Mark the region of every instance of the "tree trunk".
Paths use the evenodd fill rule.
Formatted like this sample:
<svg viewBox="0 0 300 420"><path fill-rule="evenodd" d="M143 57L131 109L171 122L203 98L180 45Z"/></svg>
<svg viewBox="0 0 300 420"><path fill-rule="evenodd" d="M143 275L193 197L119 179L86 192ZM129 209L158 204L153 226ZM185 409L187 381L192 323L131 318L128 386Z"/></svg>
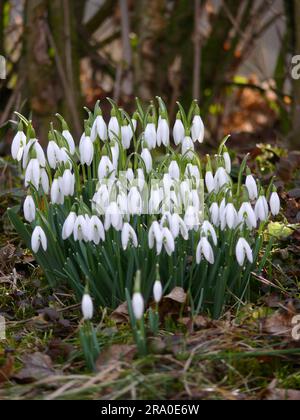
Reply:
<svg viewBox="0 0 300 420"><path fill-rule="evenodd" d="M300 148L300 80L294 80L293 87L294 102L293 111L293 133L291 139L291 148L299 150ZM295 55L299 54L300 50L300 0L294 0L294 9L295 41Z"/></svg>

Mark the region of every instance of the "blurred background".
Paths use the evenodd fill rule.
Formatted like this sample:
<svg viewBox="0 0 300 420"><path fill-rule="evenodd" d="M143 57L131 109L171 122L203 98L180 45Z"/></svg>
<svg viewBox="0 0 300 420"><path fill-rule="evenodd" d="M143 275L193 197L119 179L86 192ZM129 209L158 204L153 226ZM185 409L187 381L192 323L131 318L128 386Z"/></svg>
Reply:
<svg viewBox="0 0 300 420"><path fill-rule="evenodd" d="M276 144L295 150L300 149L300 81L292 78L292 57L300 53L300 0L44 0L0 0L0 53L7 61L7 78L0 81L0 154L7 153L13 132L10 120L15 119L13 112L17 110L27 116L31 114L40 140L45 144L50 123L56 112L63 113L78 140L82 132L83 106L93 107L97 99L103 100L104 113L110 113L105 97L112 97L128 111L133 111L135 95L147 102L159 95L167 102L172 120L176 117L178 99L187 108L194 97L198 99L207 130L207 146L214 147L225 134L232 133L232 145L247 150L257 143Z"/></svg>

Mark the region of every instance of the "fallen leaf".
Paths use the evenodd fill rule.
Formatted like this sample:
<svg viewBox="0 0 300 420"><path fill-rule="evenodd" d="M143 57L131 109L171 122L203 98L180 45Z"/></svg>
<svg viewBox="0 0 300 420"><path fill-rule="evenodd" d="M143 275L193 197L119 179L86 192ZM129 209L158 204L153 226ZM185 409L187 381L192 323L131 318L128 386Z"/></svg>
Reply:
<svg viewBox="0 0 300 420"><path fill-rule="evenodd" d="M165 296L164 299L164 300L169 299L175 302L177 302L181 304L184 304L186 301L187 296L183 289L179 287L175 287L170 294Z"/></svg>
<svg viewBox="0 0 300 420"><path fill-rule="evenodd" d="M24 368L18 373L13 377L17 382L24 383L31 383L33 382L54 374L57 373L53 367L52 360L48 355L39 352L35 352L37 353L27 355L23 357Z"/></svg>
<svg viewBox="0 0 300 420"><path fill-rule="evenodd" d="M0 384L8 381L12 375L14 366L14 357L10 355L9 354L5 361L4 365L0 367Z"/></svg>
<svg viewBox="0 0 300 420"><path fill-rule="evenodd" d="M293 317L297 314L293 301L289 301L286 307L279 310L269 317L263 320L262 327L263 331L272 335L281 336L291 336L291 331L293 327L292 322Z"/></svg>
<svg viewBox="0 0 300 420"><path fill-rule="evenodd" d="M129 315L127 302L123 302L111 315L111 319L115 321L117 324L128 323L129 321Z"/></svg>
<svg viewBox="0 0 300 420"><path fill-rule="evenodd" d="M133 345L129 345L115 344L102 351L99 356L96 363L96 367L99 372L105 367L115 365L117 368L121 362L125 362L130 363L133 359L136 353L136 347Z"/></svg>
<svg viewBox="0 0 300 420"><path fill-rule="evenodd" d="M277 388L277 380L274 380L269 386L266 392L265 400L266 399L272 401L280 400L281 402L282 400L289 401L293 401L300 400L300 391L298 390Z"/></svg>
<svg viewBox="0 0 300 420"><path fill-rule="evenodd" d="M187 299L187 295L182 288L176 286L169 295L164 296L159 306L159 315L162 322L167 315L173 318L177 318L184 315L184 307L186 303Z"/></svg>

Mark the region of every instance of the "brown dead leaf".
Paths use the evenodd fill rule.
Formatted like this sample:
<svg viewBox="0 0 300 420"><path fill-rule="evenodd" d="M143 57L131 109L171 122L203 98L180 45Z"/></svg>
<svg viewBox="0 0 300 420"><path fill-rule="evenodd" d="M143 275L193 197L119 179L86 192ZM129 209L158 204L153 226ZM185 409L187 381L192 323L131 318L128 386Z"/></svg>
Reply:
<svg viewBox="0 0 300 420"><path fill-rule="evenodd" d="M175 287L170 294L165 296L164 299L165 300L169 299L172 301L182 304L184 304L186 301L187 296L183 289L179 287Z"/></svg>
<svg viewBox="0 0 300 420"><path fill-rule="evenodd" d="M1 367L0 368L0 384L8 381L12 375L14 366L14 357L10 355L9 354L3 366Z"/></svg>
<svg viewBox="0 0 300 420"><path fill-rule="evenodd" d="M281 336L291 336L291 331L293 327L292 322L293 317L297 314L293 301L289 301L286 307L281 309L276 312L271 316L263 320L262 327L263 331L272 335Z"/></svg>
<svg viewBox="0 0 300 420"><path fill-rule="evenodd" d="M174 318L177 318L183 315L183 310L185 306L187 299L187 295L182 288L176 286L169 295L164 296L159 306L159 316L162 321L166 316L170 316Z"/></svg>
<svg viewBox="0 0 300 420"><path fill-rule="evenodd" d="M15 380L20 383L30 383L44 378L53 374L58 373L54 370L51 358L48 355L38 352L31 354L27 355L23 357L24 368L17 374L13 376Z"/></svg>
<svg viewBox="0 0 300 420"><path fill-rule="evenodd" d="M127 302L123 302L111 315L111 319L114 320L117 324L128 323L129 321L129 317L128 306Z"/></svg>
<svg viewBox="0 0 300 420"><path fill-rule="evenodd" d="M289 401L293 401L300 400L300 392L299 390L287 389L282 389L277 387L277 380L274 380L269 386L266 392L265 398L270 401L274 401L278 400L283 401L281 400Z"/></svg>
<svg viewBox="0 0 300 420"><path fill-rule="evenodd" d="M136 347L133 345L122 345L117 344L109 347L101 352L96 363L96 370L101 371L105 367L116 365L114 366L118 367L122 361L123 362L130 363L133 359L136 353Z"/></svg>

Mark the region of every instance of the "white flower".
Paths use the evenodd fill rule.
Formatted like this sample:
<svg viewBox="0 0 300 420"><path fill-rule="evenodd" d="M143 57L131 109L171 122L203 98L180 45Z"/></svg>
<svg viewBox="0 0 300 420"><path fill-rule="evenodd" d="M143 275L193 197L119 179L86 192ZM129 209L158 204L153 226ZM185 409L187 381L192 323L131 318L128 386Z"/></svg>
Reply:
<svg viewBox="0 0 300 420"><path fill-rule="evenodd" d="M126 172L126 178L130 184L134 179L134 173L132 168L128 168Z"/></svg>
<svg viewBox="0 0 300 420"><path fill-rule="evenodd" d="M86 164L86 165L90 166L93 160L94 152L94 147L90 137L88 136L83 135L80 141L79 147L80 161L82 165Z"/></svg>
<svg viewBox="0 0 300 420"><path fill-rule="evenodd" d="M25 220L29 222L30 223L34 221L35 220L36 212L36 207L32 196L30 195L28 195L25 200L23 208Z"/></svg>
<svg viewBox="0 0 300 420"><path fill-rule="evenodd" d="M169 166L168 172L170 176L173 180L179 180L180 176L180 169L177 162L176 161L172 161Z"/></svg>
<svg viewBox="0 0 300 420"><path fill-rule="evenodd" d="M49 180L47 172L44 168L41 168L41 177L40 177L42 188L45 194L48 195L49 193Z"/></svg>
<svg viewBox="0 0 300 420"><path fill-rule="evenodd" d="M145 177L143 169L139 168L138 167L137 174L137 184L140 191L143 191L145 184Z"/></svg>
<svg viewBox="0 0 300 420"><path fill-rule="evenodd" d="M33 140L34 144L33 149L35 150L37 158L39 162L40 167L45 167L46 165L46 161L45 154L43 149L39 143L36 139Z"/></svg>
<svg viewBox="0 0 300 420"><path fill-rule="evenodd" d="M68 169L66 169L63 174L62 181L62 188L64 196L72 196L74 195L75 181L75 175Z"/></svg>
<svg viewBox="0 0 300 420"><path fill-rule="evenodd" d="M54 178L51 188L51 193L50 191L51 199L51 203L54 204L60 204L60 205L64 204L64 198L63 185L62 178L56 178L55 180Z"/></svg>
<svg viewBox="0 0 300 420"><path fill-rule="evenodd" d="M171 217L170 229L172 234L175 240L179 235L179 233L180 233L184 240L188 240L189 236L188 229L183 219L176 213L174 213Z"/></svg>
<svg viewBox="0 0 300 420"><path fill-rule="evenodd" d="M228 203L225 209L224 214L225 220L227 225L229 229L233 229L235 228L237 224L238 216L237 212L233 204L232 203ZM224 221L224 218L223 219Z"/></svg>
<svg viewBox="0 0 300 420"><path fill-rule="evenodd" d="M144 136L147 146L150 150L155 148L156 147L157 137L156 128L154 123L148 123L145 130Z"/></svg>
<svg viewBox="0 0 300 420"><path fill-rule="evenodd" d="M226 172L230 175L232 169L231 158L228 152L226 151L223 155L223 157L224 159Z"/></svg>
<svg viewBox="0 0 300 420"><path fill-rule="evenodd" d="M27 169L26 168L30 159L30 152L31 150L35 151L36 155L36 157L38 160L41 167L45 167L46 165L46 161L44 152L42 148L38 142L37 139L30 139L28 143L26 145L24 149L22 160L22 165L23 169Z"/></svg>
<svg viewBox="0 0 300 420"><path fill-rule="evenodd" d="M173 131L173 136L175 145L177 146L182 143L185 136L185 131L184 126L181 120L182 119L177 119L174 126Z"/></svg>
<svg viewBox="0 0 300 420"><path fill-rule="evenodd" d="M112 226L115 230L120 231L121 231L123 224L123 218L120 210L116 202L112 202L107 208L105 212L105 222L104 224L106 232Z"/></svg>
<svg viewBox="0 0 300 420"><path fill-rule="evenodd" d="M119 157L119 146L117 142L116 142L114 146L112 148L111 146L112 161L113 167L116 171L118 169ZM110 175L114 177L115 176L115 172L114 172Z"/></svg>
<svg viewBox="0 0 300 420"><path fill-rule="evenodd" d="M217 227L219 226L220 222L220 218L219 207L217 203L215 202L211 204L210 211L210 215L212 223Z"/></svg>
<svg viewBox="0 0 300 420"><path fill-rule="evenodd" d="M271 194L270 201L270 206L271 212L273 216L277 216L280 212L280 199L276 191Z"/></svg>
<svg viewBox="0 0 300 420"><path fill-rule="evenodd" d="M169 229L165 227L165 228L162 229L163 244L166 251L169 256L171 256L175 250L175 245L174 238L172 234Z"/></svg>
<svg viewBox="0 0 300 420"><path fill-rule="evenodd" d="M88 293L85 293L83 296L81 306L83 317L84 320L87 321L92 319L93 317L93 311L94 311L92 299Z"/></svg>
<svg viewBox="0 0 300 420"><path fill-rule="evenodd" d="M101 180L108 177L114 173L114 168L113 164L109 158L108 156L102 156L98 168L98 179Z"/></svg>
<svg viewBox="0 0 300 420"><path fill-rule="evenodd" d="M213 250L207 238L206 237L202 237L197 247L196 254L196 261L199 265L202 260L202 254L206 260L211 264L214 264L215 258L214 260L214 255Z"/></svg>
<svg viewBox="0 0 300 420"><path fill-rule="evenodd" d="M154 221L151 226L149 230L148 236L148 240L149 248L152 250L156 242L156 245L157 254L158 256L161 252L163 243L163 237L161 229L159 223L156 221Z"/></svg>
<svg viewBox="0 0 300 420"><path fill-rule="evenodd" d="M26 136L23 131L18 131L15 136L12 142L11 151L12 156L14 160L16 160L20 162L22 159L24 151L26 144Z"/></svg>
<svg viewBox="0 0 300 420"><path fill-rule="evenodd" d="M127 249L130 242L131 242L134 247L137 248L138 246L138 241L136 233L132 226L128 223L124 223L121 234L121 240L123 249L125 250Z"/></svg>
<svg viewBox="0 0 300 420"><path fill-rule="evenodd" d="M186 137L183 139L182 146L182 155L186 155L184 156L188 158L191 159L194 157L194 144L191 138L190 137Z"/></svg>
<svg viewBox="0 0 300 420"><path fill-rule="evenodd" d="M205 177L205 182L208 193L212 193L214 191L215 187L215 180L213 175L211 171L207 171Z"/></svg>
<svg viewBox="0 0 300 420"><path fill-rule="evenodd" d="M269 209L267 201L265 196L260 196L257 201L255 207L255 213L257 220L264 221L266 221L268 218L269 213Z"/></svg>
<svg viewBox="0 0 300 420"><path fill-rule="evenodd" d="M143 207L142 198L137 188L138 187L132 187L129 192L128 197L128 211L130 215L141 215L142 213Z"/></svg>
<svg viewBox="0 0 300 420"><path fill-rule="evenodd" d="M168 123L166 119L162 118L161 117L158 124L157 135L157 144L159 147L162 143L165 147L169 146L170 140L170 131Z"/></svg>
<svg viewBox="0 0 300 420"><path fill-rule="evenodd" d="M36 253L40 250L39 249L41 245L43 249L45 252L47 249L47 239L44 230L39 226L37 226L34 230L32 234L31 241L31 247L34 253Z"/></svg>
<svg viewBox="0 0 300 420"><path fill-rule="evenodd" d="M240 238L236 246L236 257L239 265L242 267L244 264L246 256L247 256L248 261L252 264L253 262L253 254L249 244L248 243L244 238Z"/></svg>
<svg viewBox="0 0 300 420"><path fill-rule="evenodd" d="M77 216L75 212L70 212L64 223L62 231L62 239L65 240L69 238L72 234L74 230L75 223Z"/></svg>
<svg viewBox="0 0 300 420"><path fill-rule="evenodd" d="M141 157L145 165L147 173L149 174L152 170L152 165L153 165L152 161L152 157L150 151L146 148L145 148L142 150Z"/></svg>
<svg viewBox="0 0 300 420"><path fill-rule="evenodd" d="M199 181L201 177L200 176L200 172L198 166L194 165L190 163L188 163L186 167L185 173L185 177L188 178L194 178L196 181ZM197 185L199 185L198 182L197 183Z"/></svg>
<svg viewBox="0 0 300 420"><path fill-rule="evenodd" d="M144 314L144 301L143 297L140 292L136 292L133 294L132 303L132 307L134 315L136 319L137 320L141 320Z"/></svg>
<svg viewBox="0 0 300 420"><path fill-rule="evenodd" d="M108 136L107 133L107 126L102 116L103 115L98 115L95 120L92 127L91 134L91 141L94 143L98 135L99 139L105 142L106 141Z"/></svg>
<svg viewBox="0 0 300 420"><path fill-rule="evenodd" d="M125 150L128 150L130 147L130 145L132 137L132 131L131 127L127 125L123 125L121 128L121 133L122 145Z"/></svg>
<svg viewBox="0 0 300 420"><path fill-rule="evenodd" d="M129 215L129 212L128 207L129 209L128 202L128 195L124 192L122 192L118 194L117 199L117 204L119 208L122 215Z"/></svg>
<svg viewBox="0 0 300 420"><path fill-rule="evenodd" d="M39 189L40 175L41 175L40 166L38 159L34 158L36 159L31 159L27 167L25 174L25 187L28 187L30 183L38 190Z"/></svg>
<svg viewBox="0 0 300 420"><path fill-rule="evenodd" d="M195 115L193 119L191 130L191 133L193 141L194 142L198 141L199 143L203 143L204 139L205 130L203 122L200 116L201 115Z"/></svg>
<svg viewBox="0 0 300 420"><path fill-rule="evenodd" d="M105 241L105 232L103 224L100 219L96 216L92 216L89 221L88 230L89 228L89 237L90 241L94 242L95 245L99 245L100 241Z"/></svg>
<svg viewBox="0 0 300 420"><path fill-rule="evenodd" d="M225 168L221 167L219 167L216 172L214 180L215 180L215 190L218 191L223 188L226 184L228 184L230 180Z"/></svg>
<svg viewBox="0 0 300 420"><path fill-rule="evenodd" d="M60 149L60 161L61 163L65 163L69 162L71 165L72 163L68 154L68 152L66 148L64 147Z"/></svg>
<svg viewBox="0 0 300 420"><path fill-rule="evenodd" d="M189 231L194 230L198 230L200 221L199 220L198 214L196 209L192 206L189 206L186 211L184 218L184 222L186 226Z"/></svg>
<svg viewBox="0 0 300 420"><path fill-rule="evenodd" d="M69 130L63 130L62 135L64 137L68 144L70 154L73 156L75 153L75 143L72 135Z"/></svg>
<svg viewBox="0 0 300 420"><path fill-rule="evenodd" d="M204 221L202 226L201 229L201 233L204 233L207 237L209 233L210 234L212 238L214 244L216 247L218 242L217 240L217 236L214 227L208 221Z"/></svg>
<svg viewBox="0 0 300 420"><path fill-rule="evenodd" d="M88 218L83 216L84 215L79 215L76 219L74 225L73 235L75 241L83 241L88 242L89 240L89 220Z"/></svg>
<svg viewBox="0 0 300 420"><path fill-rule="evenodd" d="M112 141L113 140L117 137L118 138L120 134L120 128L117 117L113 116L112 116L109 122L108 131L109 135L109 139Z"/></svg>
<svg viewBox="0 0 300 420"><path fill-rule="evenodd" d="M253 176L252 175L248 175L246 178L246 182L245 184L248 191L249 197L249 198L251 201L257 199L258 195L258 190L256 182Z"/></svg>
<svg viewBox="0 0 300 420"><path fill-rule="evenodd" d="M162 281L156 280L153 287L153 292L154 300L157 304L158 303L161 301L163 293L163 290L161 282Z"/></svg>
<svg viewBox="0 0 300 420"><path fill-rule="evenodd" d="M151 190L149 202L149 214L151 215L158 214L160 209L161 200L160 193L159 189L155 188L152 188Z"/></svg>
<svg viewBox="0 0 300 420"><path fill-rule="evenodd" d="M255 229L257 226L257 221L255 213L250 203L248 202L244 202L241 207L239 211L238 216L239 224L241 224L241 229L245 223L246 223L249 229Z"/></svg>

